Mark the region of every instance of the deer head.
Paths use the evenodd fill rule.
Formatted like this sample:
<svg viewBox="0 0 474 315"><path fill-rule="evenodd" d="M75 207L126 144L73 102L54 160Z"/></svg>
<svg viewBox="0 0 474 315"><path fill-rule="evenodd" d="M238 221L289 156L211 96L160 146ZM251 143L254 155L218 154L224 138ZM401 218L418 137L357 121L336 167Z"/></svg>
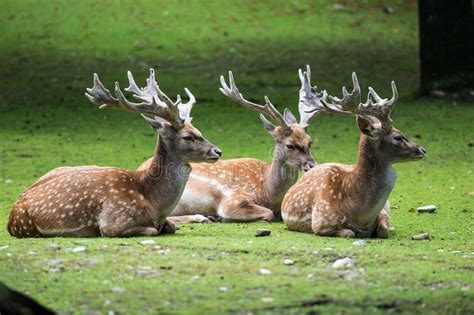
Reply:
<svg viewBox="0 0 474 315"><path fill-rule="evenodd" d="M199 131L191 123L192 119L190 115L196 100L192 93L185 87L185 92L189 98L188 102L184 103L178 94L177 99L174 103L160 88L155 80L155 73L153 69L150 69L150 75L147 81L147 86L143 88L139 88L136 83L131 72L127 72L129 83L129 87L124 90L133 93L133 97L140 103L131 102L126 98L121 90L118 82L115 83L115 97L113 97L108 89L106 89L100 81L98 75L94 73L94 84L93 88L87 90L86 97L100 108L112 108L132 112L140 113L143 118L157 131L163 141L170 147L176 150L183 160L187 162L199 162L203 161L216 162L221 155L221 150L216 146L205 139ZM144 114L149 114L154 115L154 118L149 118Z"/></svg>
<svg viewBox="0 0 474 315"><path fill-rule="evenodd" d="M245 99L238 89L234 80L233 73L229 71L229 87L223 76L220 77L221 83L220 91L226 96L235 102L260 113L260 118L264 126L276 142L274 154L274 158L279 159L289 166L297 167L304 171L307 171L315 166L315 162L310 152L310 148L312 140L306 131L309 121L314 113L309 114L300 109L301 118L299 123L289 109L285 109L283 115L276 109L267 96L264 97L265 101L264 105L254 103ZM266 116L276 121L277 125L274 125Z"/></svg>
<svg viewBox="0 0 474 315"><path fill-rule="evenodd" d="M323 99L321 102L324 107L323 111L329 113L340 115L355 115L358 126L361 132L375 149L380 158L394 162L399 162L423 159L426 154L426 150L421 146L412 142L405 137L402 132L392 126L391 112L398 99L398 94L394 80L391 84L392 88L392 99L381 98L370 86L366 103L361 103L361 90L355 72L352 75L353 85L353 89L350 94L344 86L342 90L343 95L342 99L333 96L329 96L330 103Z"/></svg>

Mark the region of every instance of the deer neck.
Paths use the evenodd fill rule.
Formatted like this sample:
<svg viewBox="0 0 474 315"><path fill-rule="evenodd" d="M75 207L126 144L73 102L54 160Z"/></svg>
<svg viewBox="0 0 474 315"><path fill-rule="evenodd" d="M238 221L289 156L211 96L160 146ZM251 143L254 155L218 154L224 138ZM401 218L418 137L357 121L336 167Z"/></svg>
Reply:
<svg viewBox="0 0 474 315"><path fill-rule="evenodd" d="M362 196L361 200L364 204L359 206L358 211L365 212L368 218L378 215L386 201L395 184L397 175L392 166L392 161L385 156L378 147L378 145L375 140L370 139L366 136L362 135L360 140L358 158L353 172L351 178L352 183L351 187L356 190L353 195L356 196Z"/></svg>
<svg viewBox="0 0 474 315"><path fill-rule="evenodd" d="M153 207L166 215L172 210L179 200L182 194L191 170L190 164L184 161L178 153L175 145L173 141L168 140L158 137L156 149L149 167L142 172L141 176L141 180L146 199L152 203Z"/></svg>
<svg viewBox="0 0 474 315"><path fill-rule="evenodd" d="M289 165L283 160L278 158L274 158L270 166L265 173L263 182L265 195L268 202L272 207L279 209L282 201L286 193L291 186L297 181L299 172L298 168Z"/></svg>

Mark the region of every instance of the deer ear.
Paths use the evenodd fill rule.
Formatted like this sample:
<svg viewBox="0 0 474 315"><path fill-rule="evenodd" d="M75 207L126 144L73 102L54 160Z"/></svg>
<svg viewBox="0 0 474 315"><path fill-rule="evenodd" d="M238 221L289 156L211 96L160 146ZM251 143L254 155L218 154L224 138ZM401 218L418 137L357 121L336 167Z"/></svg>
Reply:
<svg viewBox="0 0 474 315"><path fill-rule="evenodd" d="M296 118L295 117L291 111L289 109L285 108L283 118L284 116L284 120L289 124L296 124L297 122Z"/></svg>
<svg viewBox="0 0 474 315"><path fill-rule="evenodd" d="M152 119L142 114L141 115L149 124L149 125L159 133L161 134L166 130L172 126L169 122L162 118L157 116L156 115L154 119Z"/></svg>
<svg viewBox="0 0 474 315"><path fill-rule="evenodd" d="M263 123L264 127L271 133L273 133L274 132L276 127L262 114L260 114L260 118Z"/></svg>
<svg viewBox="0 0 474 315"><path fill-rule="evenodd" d="M376 118L369 116L361 115L357 115L356 118L357 123L358 127L362 133L370 137L375 137L377 134L378 130L380 127L380 122Z"/></svg>

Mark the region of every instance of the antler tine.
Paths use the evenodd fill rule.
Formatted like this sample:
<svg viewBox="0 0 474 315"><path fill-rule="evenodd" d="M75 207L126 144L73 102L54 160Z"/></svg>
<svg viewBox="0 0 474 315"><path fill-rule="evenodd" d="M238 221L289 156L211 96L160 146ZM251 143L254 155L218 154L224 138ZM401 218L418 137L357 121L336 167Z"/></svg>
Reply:
<svg viewBox="0 0 474 315"><path fill-rule="evenodd" d="M329 98L333 104L338 105L345 111L355 111L361 102L361 91L357 76L355 72L353 72L352 75L353 89L351 93L348 92L346 87L344 85L342 89L343 99L336 98L338 97L329 96Z"/></svg>
<svg viewBox="0 0 474 315"><path fill-rule="evenodd" d="M392 92L392 99L386 99L379 96L372 87L369 87L367 102L359 105L358 114L370 115L375 117L379 119L382 124L383 128L390 128L392 125L391 112L398 99L398 92L394 81L391 82Z"/></svg>
<svg viewBox="0 0 474 315"><path fill-rule="evenodd" d="M179 97L176 102L173 102L159 87L156 81L155 77L155 73L154 69L150 68L150 74L147 80L147 84L146 88L139 89L145 96L146 100L148 97L152 103L154 102L162 106L167 107L171 114L175 119L179 118L179 114L177 104L182 101ZM140 96L134 96L140 100Z"/></svg>
<svg viewBox="0 0 474 315"><path fill-rule="evenodd" d="M142 93L141 89L138 87L131 72L132 71L127 71L127 77L129 81L129 87L125 88L125 91L134 93L138 95Z"/></svg>
<svg viewBox="0 0 474 315"><path fill-rule="evenodd" d="M111 95L109 89L105 88L99 79L98 74L94 72L93 79L94 84L92 88L87 88L86 91L85 96L93 103L100 106L100 109L108 105L106 104L113 104L119 101Z"/></svg>
<svg viewBox="0 0 474 315"><path fill-rule="evenodd" d="M318 114L323 110L323 106L320 100L326 100L328 96L326 91L317 92L317 86L311 87L311 70L309 65L306 65L306 71L298 70L299 77L301 82L301 87L299 93L299 101L298 106L300 117L300 126L307 127L311 119Z"/></svg>
<svg viewBox="0 0 474 315"><path fill-rule="evenodd" d="M135 112L143 114L150 114L161 117L180 127L184 121L179 112L178 105L181 101L179 98L175 103L160 90L155 80L155 73L153 69L150 69L150 74L145 88L139 88L136 83L131 72L127 71L127 75L129 82L129 86L124 90L133 93L133 97L142 102L138 103L130 102L125 96L121 90L118 82L115 83L115 94L116 98L111 95L110 91L103 86L99 79L98 75L94 73L94 84L93 88L87 90L86 96L92 103L100 105L99 108L113 108L131 112ZM189 116L190 113L185 114Z"/></svg>
<svg viewBox="0 0 474 315"><path fill-rule="evenodd" d="M354 115L358 113L359 104L361 103L361 91L357 76L355 72L352 73L353 90L349 93L345 85L342 89L342 93L343 95L342 99L333 96L329 96L330 103L325 100L321 101L324 107L323 111L338 115Z"/></svg>
<svg viewBox="0 0 474 315"><path fill-rule="evenodd" d="M189 99L189 101L185 103L182 103L180 95L178 95L178 100L179 102L177 106L178 106L179 112L182 120L190 122L192 120L191 113L192 109L196 102L196 100L194 96L190 91L189 89L185 87L185 91Z"/></svg>
<svg viewBox="0 0 474 315"><path fill-rule="evenodd" d="M223 75L220 76L221 88L219 89L224 95L228 97L235 102L263 114L267 114L278 122L280 126L288 128L288 124L285 120L281 114L269 100L268 96L265 96L265 105L256 104L245 99L236 86L232 71L228 71L229 78L229 82L230 88L227 84Z"/></svg>
<svg viewBox="0 0 474 315"><path fill-rule="evenodd" d="M115 83L115 90L117 98L113 97L108 89L104 87L96 73L94 73L94 84L93 88L87 88L85 95L91 102L97 105L102 109L107 107L119 109L126 111L135 111L135 107L142 105L140 104L132 103L127 100L121 92L119 86L118 82Z"/></svg>

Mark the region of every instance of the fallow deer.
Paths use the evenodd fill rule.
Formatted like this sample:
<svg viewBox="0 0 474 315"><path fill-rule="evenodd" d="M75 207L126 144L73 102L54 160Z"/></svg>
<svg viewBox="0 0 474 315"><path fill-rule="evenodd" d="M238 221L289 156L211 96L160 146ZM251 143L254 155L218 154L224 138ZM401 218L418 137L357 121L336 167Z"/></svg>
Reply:
<svg viewBox="0 0 474 315"><path fill-rule="evenodd" d="M132 93L139 103L129 102L120 89L118 82L115 83L115 98L103 85L95 73L93 89L87 89L86 97L93 103L105 107L140 113L145 119L159 134L155 153L148 168L138 171L134 171L110 167L86 166L57 168L45 175L19 196L13 207L8 224L10 234L17 237L42 237L65 236L86 237L99 236L116 237L139 236L153 236L163 233L174 233L175 225L166 218L180 198L191 170L189 163L202 161L215 162L221 155L221 151L205 139L198 130L191 125L190 111L195 103L195 98L188 89L184 89L191 100L184 104L180 97L174 102L160 90L155 80L154 70L150 68L150 74L145 88L139 88L134 81L132 74L128 71L129 87L124 90ZM155 114L154 120L142 114Z"/></svg>
<svg viewBox="0 0 474 315"><path fill-rule="evenodd" d="M314 103L327 96L325 92L316 93L306 79L310 71L309 66L306 72L299 71L301 83L299 107L300 119L299 123L287 108L282 116L266 96L264 106L245 100L235 84L232 72L229 72L229 87L221 75L221 92L235 102L260 113L260 118L263 124L275 141L275 145L273 159L271 164L253 158L243 158L220 161L212 165L202 163L192 164L192 172L181 199L169 218L175 223L196 222L210 222L209 217L218 217L228 221L248 221L261 220L272 221L275 217L280 218L280 204L287 190L296 182L300 170L307 171L316 165L310 151L311 140L306 130L311 119L316 115L317 110L309 114L305 112L314 108ZM275 120L279 125L274 125L267 119L265 115ZM141 168L149 167L150 160L143 164Z"/></svg>
<svg viewBox="0 0 474 315"><path fill-rule="evenodd" d="M392 163L423 159L426 154L425 148L411 142L398 130L392 126L391 112L398 98L398 93L394 82L392 80L392 99L381 98L370 86L366 104L361 102L360 87L355 73L353 73L353 90L350 94L343 87L343 98L329 97L330 103L322 99L323 111L341 115L356 115L357 124L361 132L357 162L353 166L334 163L322 164L308 172L288 191L282 203L282 217L289 230L313 233L319 235L346 237L363 237L376 236L385 239L389 234L388 222L389 216L389 206L388 197L394 186L397 176L395 171L392 167Z"/></svg>

